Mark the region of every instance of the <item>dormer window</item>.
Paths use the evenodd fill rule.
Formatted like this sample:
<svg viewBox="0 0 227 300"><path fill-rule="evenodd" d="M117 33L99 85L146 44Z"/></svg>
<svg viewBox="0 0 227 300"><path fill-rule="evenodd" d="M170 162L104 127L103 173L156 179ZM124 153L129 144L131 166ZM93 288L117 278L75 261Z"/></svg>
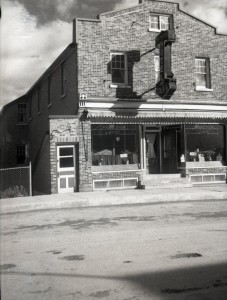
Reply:
<svg viewBox="0 0 227 300"><path fill-rule="evenodd" d="M170 16L158 15L150 15L149 18L149 31L158 31L156 32L168 30L170 29Z"/></svg>

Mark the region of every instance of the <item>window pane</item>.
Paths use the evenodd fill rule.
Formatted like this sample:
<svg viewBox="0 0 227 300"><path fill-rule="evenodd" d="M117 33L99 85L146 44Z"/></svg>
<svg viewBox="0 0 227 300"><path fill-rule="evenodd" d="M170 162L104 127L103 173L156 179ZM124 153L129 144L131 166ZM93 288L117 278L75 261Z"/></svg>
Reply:
<svg viewBox="0 0 227 300"><path fill-rule="evenodd" d="M199 124L195 125L186 125L186 130L187 152L187 161L194 161L194 160L198 161L199 157L203 156L205 161L223 161L224 155L224 126L220 125L206 125Z"/></svg>
<svg viewBox="0 0 227 300"><path fill-rule="evenodd" d="M196 74L196 86L205 87L206 87L206 75L204 74Z"/></svg>
<svg viewBox="0 0 227 300"><path fill-rule="evenodd" d="M71 156L69 155L73 156L73 148L72 147L69 147L65 148L60 148L60 156Z"/></svg>
<svg viewBox="0 0 227 300"><path fill-rule="evenodd" d="M60 168L63 168L74 167L73 157L69 157L65 158L60 158Z"/></svg>
<svg viewBox="0 0 227 300"><path fill-rule="evenodd" d="M150 28L155 29L159 29L159 20L158 16L150 16Z"/></svg>
<svg viewBox="0 0 227 300"><path fill-rule="evenodd" d="M169 17L164 16L160 16L160 29L163 30L168 30L169 28Z"/></svg>
<svg viewBox="0 0 227 300"><path fill-rule="evenodd" d="M127 164L134 164L139 163L139 155L138 150L139 146L138 139L138 126L134 125L92 125L92 165L104 165Z"/></svg>
<svg viewBox="0 0 227 300"><path fill-rule="evenodd" d="M112 82L115 83L125 83L125 79L124 76L125 78L124 70L120 70L114 69L112 71Z"/></svg>

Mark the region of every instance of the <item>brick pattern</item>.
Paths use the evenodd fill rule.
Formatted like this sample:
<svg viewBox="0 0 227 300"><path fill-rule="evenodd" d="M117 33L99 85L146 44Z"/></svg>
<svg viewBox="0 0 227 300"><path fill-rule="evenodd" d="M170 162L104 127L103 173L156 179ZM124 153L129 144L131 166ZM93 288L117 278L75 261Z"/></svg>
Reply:
<svg viewBox="0 0 227 300"><path fill-rule="evenodd" d="M172 47L172 69L177 81L177 90L170 101L185 100L210 102L208 101L226 101L227 95L227 83L226 79L227 71L227 36L215 34L214 28L205 24L202 22L177 9L177 4L165 2L149 1L145 1L143 5L136 6L122 11L107 13L100 16L101 22L78 21L78 60L79 92L85 92L90 96L125 98L146 98L157 99L154 88L155 86L154 55L158 53L155 47L155 39L158 33L148 31L149 21L149 15L151 11L160 14L173 14L175 33L176 31L176 41ZM109 67L111 51L126 51L128 55L129 69L129 82L130 88L110 88L111 76ZM211 87L214 92L205 92L195 91L195 57L207 57L210 59L211 79Z"/></svg>
<svg viewBox="0 0 227 300"><path fill-rule="evenodd" d="M137 170L139 171L134 171L116 172L108 172L92 173L92 178L93 180L106 179L113 179L130 178L140 178L141 180L141 172L143 171Z"/></svg>

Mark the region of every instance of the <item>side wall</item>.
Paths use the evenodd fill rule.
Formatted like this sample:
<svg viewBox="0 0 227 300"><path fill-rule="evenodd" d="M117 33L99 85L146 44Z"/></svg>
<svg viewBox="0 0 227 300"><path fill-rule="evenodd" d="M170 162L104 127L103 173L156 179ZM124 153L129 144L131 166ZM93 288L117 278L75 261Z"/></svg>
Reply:
<svg viewBox="0 0 227 300"><path fill-rule="evenodd" d="M33 169L33 186L34 194L46 194L51 193L51 180L50 147L49 116L54 115L72 115L77 113L78 109L77 74L76 49L74 49L72 53L62 60L58 65L36 84L36 85L30 92L29 97L31 108L31 116L29 124L29 134L31 158ZM62 96L61 89L61 83L62 79L61 64L64 63L66 76L66 93ZM48 104L48 78L51 77L51 104ZM40 112L38 112L38 88L40 93Z"/></svg>

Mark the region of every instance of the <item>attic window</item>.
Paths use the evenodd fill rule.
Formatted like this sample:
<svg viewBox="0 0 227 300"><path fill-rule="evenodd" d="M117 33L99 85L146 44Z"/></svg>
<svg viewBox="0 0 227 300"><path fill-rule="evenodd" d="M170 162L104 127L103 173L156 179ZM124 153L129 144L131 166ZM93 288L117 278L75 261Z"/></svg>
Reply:
<svg viewBox="0 0 227 300"><path fill-rule="evenodd" d="M156 32L168 30L170 29L170 16L158 15L150 15L149 18L149 31L158 31Z"/></svg>

